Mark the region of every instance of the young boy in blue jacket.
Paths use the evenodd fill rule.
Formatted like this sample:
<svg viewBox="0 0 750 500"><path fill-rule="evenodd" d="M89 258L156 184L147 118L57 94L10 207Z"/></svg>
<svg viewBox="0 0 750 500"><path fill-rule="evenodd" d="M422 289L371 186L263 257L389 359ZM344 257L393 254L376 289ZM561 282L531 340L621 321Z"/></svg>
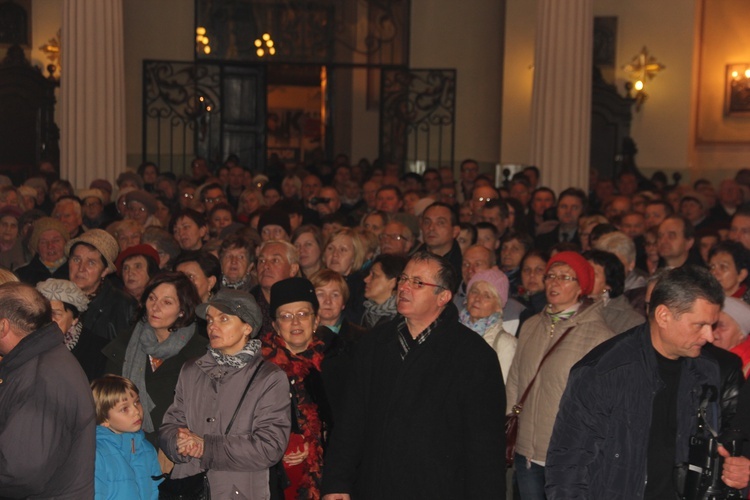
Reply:
<svg viewBox="0 0 750 500"><path fill-rule="evenodd" d="M152 479L162 474L155 449L146 439L141 429L143 412L137 387L128 379L113 375L107 375L92 382L91 386L95 402L97 423L96 431L95 500L157 500L159 479Z"/></svg>

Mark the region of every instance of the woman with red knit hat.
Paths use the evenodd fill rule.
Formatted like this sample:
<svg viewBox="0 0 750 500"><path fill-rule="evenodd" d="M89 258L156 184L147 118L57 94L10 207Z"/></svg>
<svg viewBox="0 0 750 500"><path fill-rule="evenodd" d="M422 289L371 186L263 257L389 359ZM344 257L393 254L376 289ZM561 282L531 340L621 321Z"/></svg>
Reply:
<svg viewBox="0 0 750 500"><path fill-rule="evenodd" d="M571 367L594 347L614 335L601 318L601 302L595 303L586 298L592 291L595 277L592 265L577 252L565 251L557 254L548 261L544 279L547 306L543 311L525 322L520 331L517 347L506 385L507 413L518 413L518 431L514 462L521 500L544 498L544 467L548 446L559 405ZM520 399L529 388L524 401Z"/></svg>

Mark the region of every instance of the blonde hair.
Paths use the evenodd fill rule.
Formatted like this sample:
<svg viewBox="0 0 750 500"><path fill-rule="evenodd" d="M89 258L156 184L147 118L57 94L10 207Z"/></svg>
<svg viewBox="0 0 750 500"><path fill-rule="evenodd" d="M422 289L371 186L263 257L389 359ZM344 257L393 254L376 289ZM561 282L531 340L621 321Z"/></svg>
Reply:
<svg viewBox="0 0 750 500"><path fill-rule="evenodd" d="M20 281L16 275L9 270L4 268L0 267L0 284L11 282L18 282Z"/></svg>
<svg viewBox="0 0 750 500"><path fill-rule="evenodd" d="M343 228L331 235L327 241L323 249L323 253L325 253L326 248L333 242L338 239L344 237L349 237L352 242L354 253L350 274L360 270L364 264L365 260L365 245L359 234L353 228Z"/></svg>
<svg viewBox="0 0 750 500"><path fill-rule="evenodd" d="M95 404L96 421L99 426L108 420L110 410L127 396L131 392L138 396L139 392L138 389L132 381L126 378L115 375L109 374L91 382L91 388Z"/></svg>

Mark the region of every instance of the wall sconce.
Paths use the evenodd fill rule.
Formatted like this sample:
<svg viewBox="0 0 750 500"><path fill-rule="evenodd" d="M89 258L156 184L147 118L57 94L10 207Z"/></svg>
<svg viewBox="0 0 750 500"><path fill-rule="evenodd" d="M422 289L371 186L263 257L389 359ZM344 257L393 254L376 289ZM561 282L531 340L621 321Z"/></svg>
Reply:
<svg viewBox="0 0 750 500"><path fill-rule="evenodd" d="M276 49L274 45L274 42L271 38L270 34L264 33L260 39L256 39L254 42L256 49L256 55L260 58L264 57L267 54L271 56L275 55Z"/></svg>
<svg viewBox="0 0 750 500"><path fill-rule="evenodd" d="M207 32L205 27L196 27L196 51L208 55L211 53L211 48L209 44L210 40L206 35Z"/></svg>
<svg viewBox="0 0 750 500"><path fill-rule="evenodd" d="M739 115L750 116L750 63L740 63L738 64L731 64L726 66L726 81L725 102L724 111L726 116L735 115Z"/></svg>
<svg viewBox="0 0 750 500"><path fill-rule="evenodd" d="M50 63L47 68L51 78L58 78L61 66L60 62L61 36L61 30L58 30L55 37L49 39L46 44L40 46L39 50L45 54Z"/></svg>
<svg viewBox="0 0 750 500"><path fill-rule="evenodd" d="M630 63L621 68L630 74L630 81L624 84L629 96L635 100L635 110L638 111L649 95L644 90L646 79L651 80L660 71L666 67L657 61L656 58L648 53L648 49L644 46L640 53L634 56Z"/></svg>

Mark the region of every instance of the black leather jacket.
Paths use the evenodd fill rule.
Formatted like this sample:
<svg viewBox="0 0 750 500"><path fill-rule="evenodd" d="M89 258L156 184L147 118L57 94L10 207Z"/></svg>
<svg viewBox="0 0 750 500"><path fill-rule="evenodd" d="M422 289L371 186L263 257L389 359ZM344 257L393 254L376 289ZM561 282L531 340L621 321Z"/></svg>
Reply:
<svg viewBox="0 0 750 500"><path fill-rule="evenodd" d="M732 420L737 413L739 394L744 382L744 376L742 372L742 362L740 357L735 354L710 344L706 344L701 350L710 357L714 358L719 364L721 383L720 393L721 419L721 431L723 432L730 429Z"/></svg>

